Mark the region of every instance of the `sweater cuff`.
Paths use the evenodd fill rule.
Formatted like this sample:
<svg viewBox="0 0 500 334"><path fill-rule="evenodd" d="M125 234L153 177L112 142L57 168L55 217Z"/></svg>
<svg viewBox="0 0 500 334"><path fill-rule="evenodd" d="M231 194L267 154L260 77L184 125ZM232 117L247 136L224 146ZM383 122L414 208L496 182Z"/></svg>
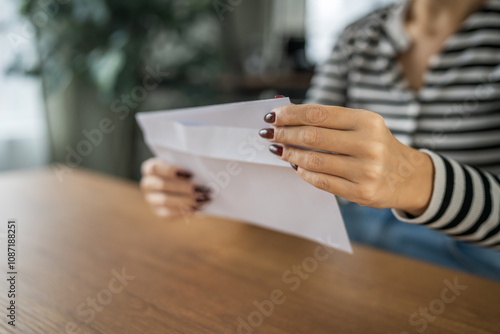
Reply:
<svg viewBox="0 0 500 334"><path fill-rule="evenodd" d="M444 162L440 156L428 150L422 149L421 151L430 156L434 166L434 170L433 191L429 205L422 215L415 217L412 216L402 210L392 209L392 212L397 219L406 223L421 224L428 222L438 213L444 196L446 185L446 172Z"/></svg>

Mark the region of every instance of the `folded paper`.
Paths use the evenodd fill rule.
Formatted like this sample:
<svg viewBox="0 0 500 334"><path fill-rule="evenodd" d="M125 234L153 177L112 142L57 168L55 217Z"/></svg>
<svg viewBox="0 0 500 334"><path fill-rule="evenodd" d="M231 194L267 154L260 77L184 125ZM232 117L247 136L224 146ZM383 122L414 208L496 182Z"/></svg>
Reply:
<svg viewBox="0 0 500 334"><path fill-rule="evenodd" d="M243 221L274 230L309 239L351 253L351 248L335 196L315 188L301 179L289 165L268 151L269 142L258 135L258 129L270 126L263 121L264 115L273 109L290 103L288 98L277 99L227 104L167 111L138 113L136 117L143 131L146 142L156 155L167 162L189 170L194 174L193 182L210 187L212 191L212 201L205 206L204 213Z"/></svg>

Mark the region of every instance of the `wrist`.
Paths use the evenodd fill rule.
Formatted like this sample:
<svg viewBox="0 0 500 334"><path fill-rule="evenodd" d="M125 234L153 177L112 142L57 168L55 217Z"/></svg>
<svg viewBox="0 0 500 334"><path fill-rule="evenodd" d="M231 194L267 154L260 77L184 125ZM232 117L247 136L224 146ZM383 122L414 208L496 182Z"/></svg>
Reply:
<svg viewBox="0 0 500 334"><path fill-rule="evenodd" d="M425 212L429 205L432 195L434 179L434 166L431 157L425 153L409 147L405 146L404 154L402 156L402 164L398 169L398 173L406 172L405 178L406 182L402 182L397 192L398 202L396 209L402 210L414 216L420 216Z"/></svg>

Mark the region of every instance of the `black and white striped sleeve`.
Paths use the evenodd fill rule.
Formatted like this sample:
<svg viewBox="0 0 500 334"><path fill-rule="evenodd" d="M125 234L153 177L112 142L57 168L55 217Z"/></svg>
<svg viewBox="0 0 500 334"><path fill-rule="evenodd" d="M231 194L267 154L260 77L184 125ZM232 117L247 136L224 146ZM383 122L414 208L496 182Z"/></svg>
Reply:
<svg viewBox="0 0 500 334"><path fill-rule="evenodd" d="M461 241L473 243L479 246L500 249L500 180L498 176L470 166L465 165L427 150L422 150L430 156L433 162L435 171L434 178L433 192L430 203L426 211L419 217L409 217L405 212L398 210L393 210L394 215L403 222L419 224L441 231Z"/></svg>
<svg viewBox="0 0 500 334"><path fill-rule="evenodd" d="M347 73L348 71L347 57L343 48L339 47L341 43L337 43L333 50L333 51L328 60L318 68L311 82L311 86L307 92L304 102L306 104L316 104L340 106L346 106Z"/></svg>

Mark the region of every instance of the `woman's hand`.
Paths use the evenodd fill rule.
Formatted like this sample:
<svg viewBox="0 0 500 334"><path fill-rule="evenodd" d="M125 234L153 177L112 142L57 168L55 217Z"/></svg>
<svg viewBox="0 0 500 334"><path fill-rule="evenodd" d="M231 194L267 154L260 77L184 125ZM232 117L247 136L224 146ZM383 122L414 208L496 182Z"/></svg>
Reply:
<svg viewBox="0 0 500 334"><path fill-rule="evenodd" d="M186 217L192 214L201 208L201 206L209 201L210 190L205 187L196 185L189 181L192 176L190 172L181 169L166 163L158 158L152 158L142 163L142 178L140 184L142 190L145 198L157 215L163 218L173 218L181 216Z"/></svg>
<svg viewBox="0 0 500 334"><path fill-rule="evenodd" d="M259 133L262 137L283 145L270 145L271 151L292 164L300 177L314 186L364 206L376 208L391 208L400 209L417 216L424 212L431 198L433 182L433 165L429 155L402 144L392 135L381 116L370 111L318 105L288 105L275 109L264 117L267 122L272 124L272 128L262 129ZM332 154L295 147L296 146L337 153Z"/></svg>

